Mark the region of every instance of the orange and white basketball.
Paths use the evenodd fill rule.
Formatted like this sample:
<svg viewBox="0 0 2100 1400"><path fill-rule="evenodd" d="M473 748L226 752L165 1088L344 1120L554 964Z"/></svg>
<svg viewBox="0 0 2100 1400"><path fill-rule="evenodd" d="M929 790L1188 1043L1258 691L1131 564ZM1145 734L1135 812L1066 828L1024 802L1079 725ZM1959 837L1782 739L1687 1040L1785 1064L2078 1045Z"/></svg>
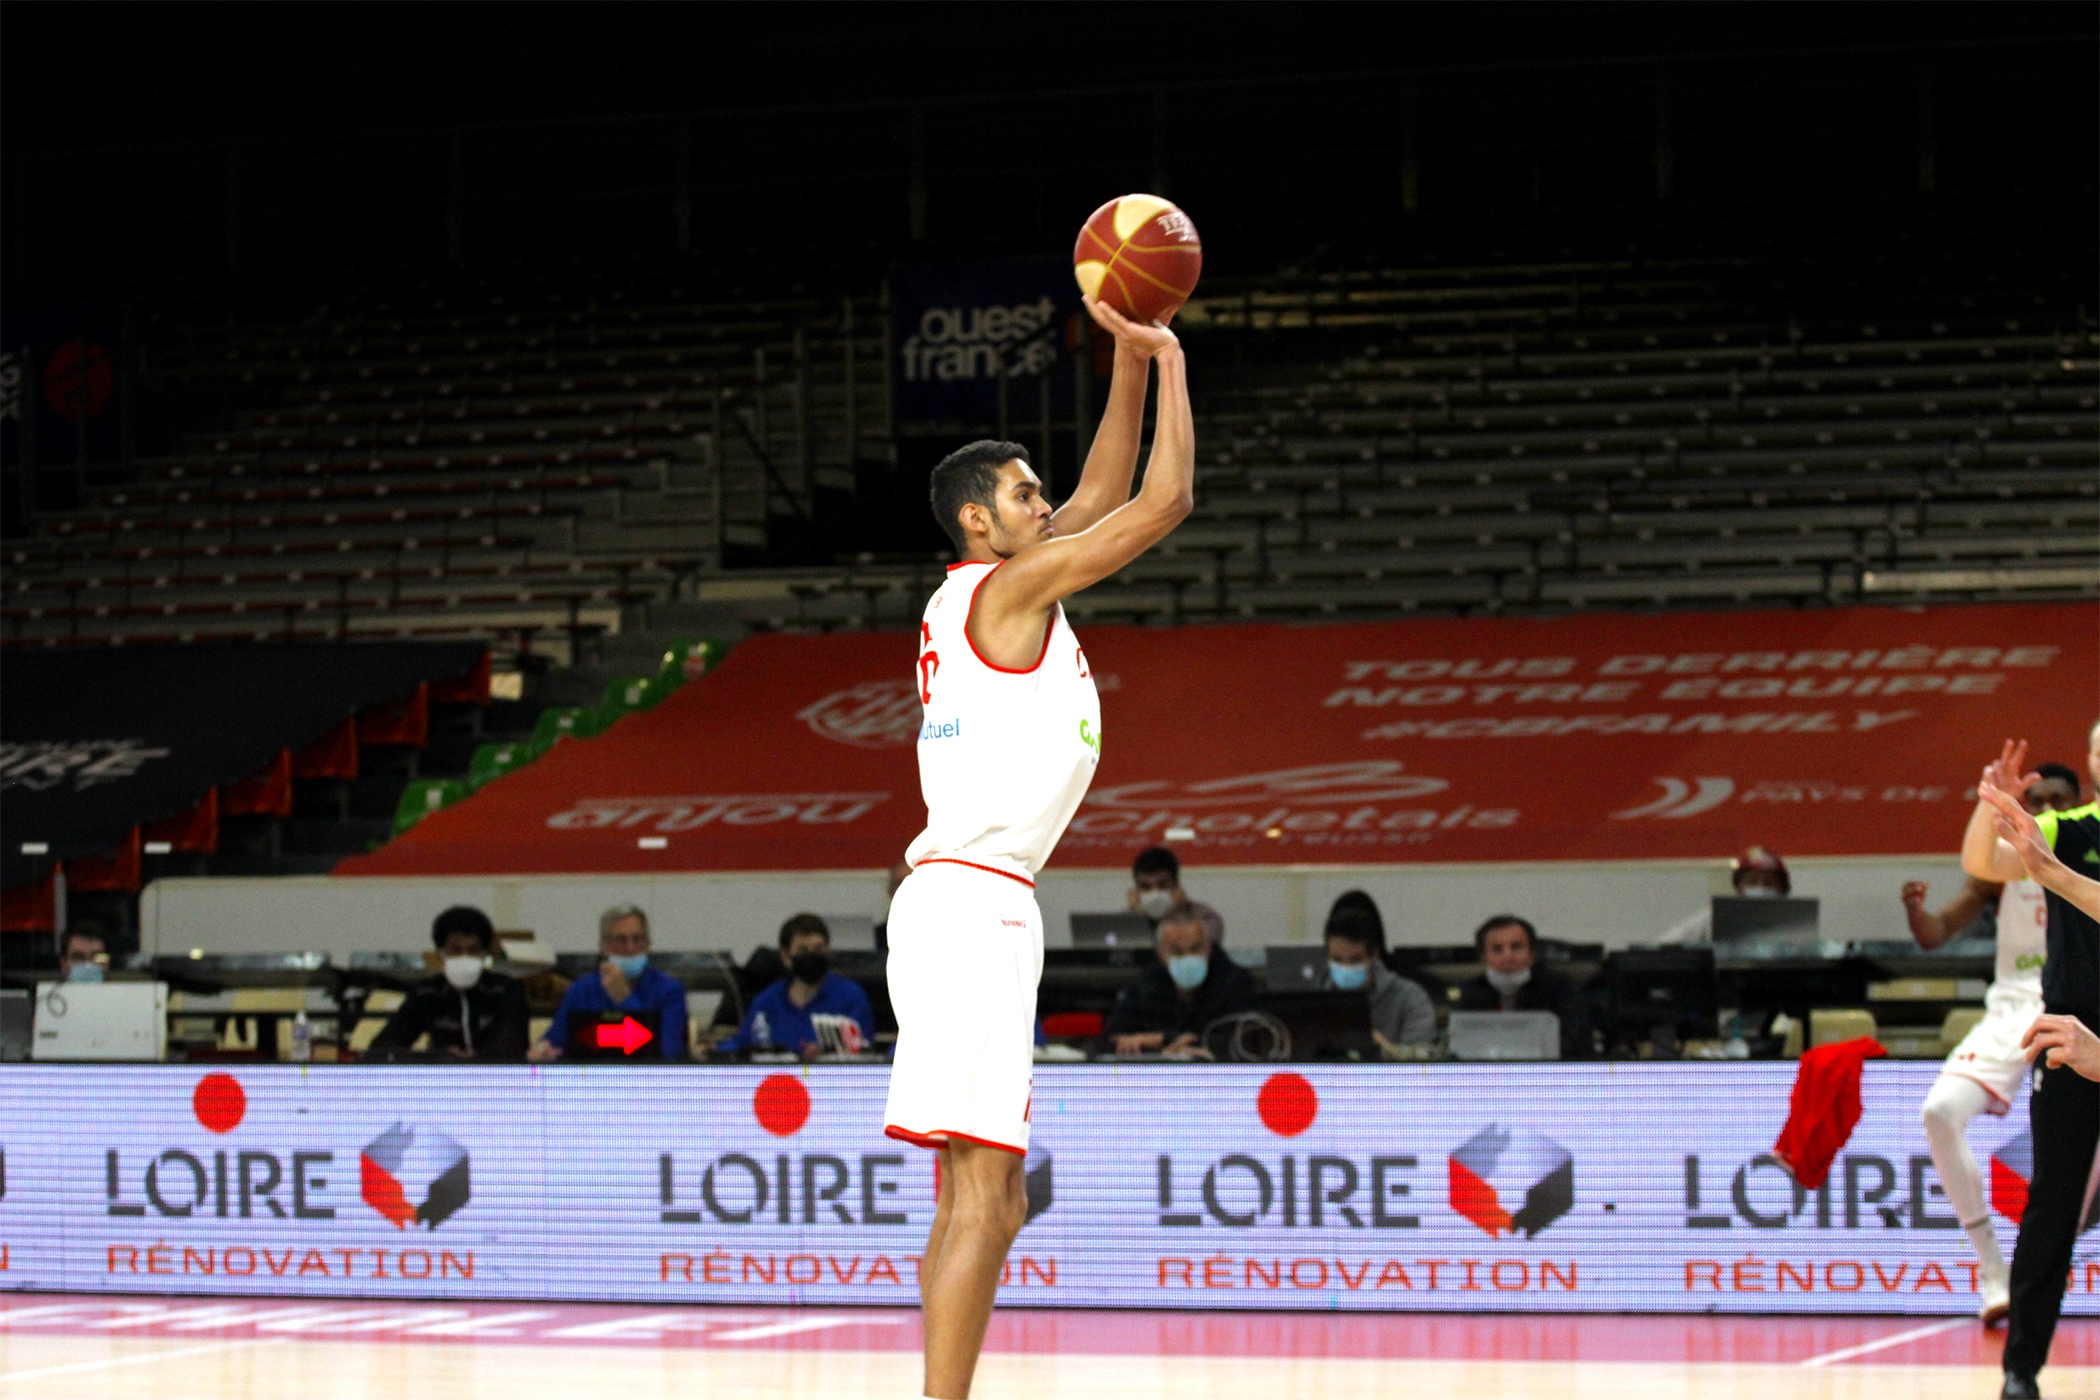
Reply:
<svg viewBox="0 0 2100 1400"><path fill-rule="evenodd" d="M1082 227L1074 251L1075 276L1083 291L1141 324L1157 321L1181 306L1193 292L1200 276L1203 255L1199 236L1189 216L1171 202L1150 194L1131 194L1109 201L1093 213Z"/></svg>

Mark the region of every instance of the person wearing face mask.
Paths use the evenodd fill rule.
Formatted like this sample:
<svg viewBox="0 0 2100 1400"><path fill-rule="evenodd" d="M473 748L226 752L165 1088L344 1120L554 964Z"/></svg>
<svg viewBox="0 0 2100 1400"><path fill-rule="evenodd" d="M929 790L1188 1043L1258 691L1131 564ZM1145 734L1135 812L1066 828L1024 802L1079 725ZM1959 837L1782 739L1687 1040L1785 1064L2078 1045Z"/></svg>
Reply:
<svg viewBox="0 0 2100 1400"><path fill-rule="evenodd" d="M1742 851L1732 862L1731 882L1736 895L1743 897L1782 897L1791 894L1790 875L1781 857L1762 846L1754 844ZM1662 945L1691 945L1711 943L1712 909L1710 902L1660 935L1656 942Z"/></svg>
<svg viewBox="0 0 2100 1400"><path fill-rule="evenodd" d="M445 909L432 924L432 939L443 960L442 972L417 983L366 1051L366 1059L378 1061L407 1056L421 1037L428 1035L428 1053L434 1057L483 1062L520 1059L526 1052L530 1011L523 988L514 978L489 970L496 944L494 927L485 913L467 905Z"/></svg>
<svg viewBox="0 0 2100 1400"><path fill-rule="evenodd" d="M1179 860L1168 848L1156 846L1140 852L1132 864L1132 885L1127 894L1127 906L1151 919L1155 930L1167 913L1184 904L1194 909L1204 921L1212 946L1222 946L1226 929L1222 916L1207 904L1189 899L1181 885Z"/></svg>
<svg viewBox="0 0 2100 1400"><path fill-rule="evenodd" d="M1137 980L1120 994L1103 1027L1118 1054L1164 1053L1180 1054L1196 1047L1205 1028L1218 1018L1251 1008L1258 990L1253 977L1215 945L1200 911L1184 903L1163 916L1156 931L1156 961L1141 972Z"/></svg>
<svg viewBox="0 0 2100 1400"><path fill-rule="evenodd" d="M61 943L60 966L62 979L71 982L100 982L104 980L110 962L107 937L100 927L87 923L77 923L68 929Z"/></svg>
<svg viewBox="0 0 2100 1400"><path fill-rule="evenodd" d="M1364 993L1369 997L1372 1034L1381 1050L1389 1051L1402 1044L1427 1044L1435 1041L1436 1015L1427 991L1411 980L1393 973L1383 962L1384 942L1382 925L1362 910L1338 904L1324 927L1328 966L1320 984L1323 990Z"/></svg>
<svg viewBox="0 0 2100 1400"><path fill-rule="evenodd" d="M683 1059L687 1049L686 988L678 979L648 963L651 943L647 914L635 905L625 904L605 910L599 922L599 968L570 984L546 1033L529 1049L528 1059L539 1063L559 1058L566 1048L569 1022L573 1013L656 1012L662 1058L669 1060Z"/></svg>
<svg viewBox="0 0 2100 1400"><path fill-rule="evenodd" d="M786 975L755 997L739 1031L718 1047L721 1052L792 1051L809 1060L831 1045L849 1052L872 1046L874 1034L873 1006L860 984L830 971L830 934L822 918L803 912L784 921L779 934L780 957Z"/></svg>
<svg viewBox="0 0 2100 1400"><path fill-rule="evenodd" d="M1563 1059L1586 1058L1592 1051L1590 1028L1578 989L1567 976L1537 961L1537 932L1530 922L1512 914L1497 914L1482 922L1473 938L1484 968L1482 974L1460 985L1455 1009L1470 1011L1545 1010L1559 1017Z"/></svg>

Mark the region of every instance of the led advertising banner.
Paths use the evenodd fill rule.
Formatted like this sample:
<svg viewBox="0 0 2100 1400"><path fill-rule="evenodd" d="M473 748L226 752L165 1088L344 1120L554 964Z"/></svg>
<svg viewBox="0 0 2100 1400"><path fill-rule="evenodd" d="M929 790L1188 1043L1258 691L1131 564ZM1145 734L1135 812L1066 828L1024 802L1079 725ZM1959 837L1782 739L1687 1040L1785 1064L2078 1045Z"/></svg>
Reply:
<svg viewBox="0 0 2100 1400"><path fill-rule="evenodd" d="M1927 1154L1916 1112L1938 1066L1910 1061L1866 1066L1863 1119L1820 1190L1798 1190L1767 1155L1787 1111L1792 1064L1255 1067L1057 1066L1036 1073L1027 1215L1001 1295L1008 1304L1188 1308L1966 1313L1976 1306L1973 1260ZM77 1068L52 1066L0 1071L0 1289L593 1301L915 1304L918 1261L933 1208L932 1155L882 1136L883 1067ZM2009 1251L2032 1160L2024 1103L2009 1118L1978 1118L1971 1135ZM2065 1310L2099 1313L2100 1248L2078 1248Z"/></svg>

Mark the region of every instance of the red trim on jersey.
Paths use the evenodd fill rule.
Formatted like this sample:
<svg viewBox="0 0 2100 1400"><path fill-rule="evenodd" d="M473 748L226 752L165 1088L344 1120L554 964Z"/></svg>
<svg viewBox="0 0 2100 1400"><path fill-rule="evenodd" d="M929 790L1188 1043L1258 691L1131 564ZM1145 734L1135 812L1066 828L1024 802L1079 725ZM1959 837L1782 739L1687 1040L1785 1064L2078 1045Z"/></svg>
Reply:
<svg viewBox="0 0 2100 1400"><path fill-rule="evenodd" d="M985 581L1006 561L1002 560L999 565L994 565L972 590L969 604L966 608L963 630L966 642L980 663L995 672L1014 675L1028 675L1038 671L1047 654L1050 638L1061 610L1061 604L1055 605L1052 615L1047 619L1041 650L1036 661L1025 669L1006 668L991 662L977 649L969 631L970 618L974 610L975 597Z"/></svg>
<svg viewBox="0 0 2100 1400"><path fill-rule="evenodd" d="M885 1125L884 1132L887 1137L932 1150L940 1150L948 1145L949 1140L960 1140L1006 1152L1025 1159L1026 1149L963 1133L946 1130L935 1130L936 1136L917 1133L896 1125Z"/></svg>
<svg viewBox="0 0 2100 1400"><path fill-rule="evenodd" d="M985 563L989 561L967 560L962 560L946 566L946 572L953 572L961 568L976 564Z"/></svg>
<svg viewBox="0 0 2100 1400"><path fill-rule="evenodd" d="M928 864L941 863L955 864L987 873L991 873L1023 884L1033 890L1034 885L1032 880L997 868L955 858L935 857L922 860L913 870Z"/></svg>

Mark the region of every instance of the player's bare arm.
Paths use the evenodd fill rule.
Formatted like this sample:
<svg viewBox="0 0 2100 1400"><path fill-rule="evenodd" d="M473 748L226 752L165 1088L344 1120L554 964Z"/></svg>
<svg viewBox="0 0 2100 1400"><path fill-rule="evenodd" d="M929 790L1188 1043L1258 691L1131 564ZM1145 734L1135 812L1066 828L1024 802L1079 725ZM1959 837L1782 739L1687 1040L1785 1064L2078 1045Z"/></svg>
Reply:
<svg viewBox="0 0 2100 1400"><path fill-rule="evenodd" d="M2012 852L2023 873L2096 919L2100 919L2100 883L2068 868L2055 853L2037 821L2015 797L1997 786L1987 783L1979 787L1980 802L1992 810L1995 818L1995 834L2001 846Z"/></svg>
<svg viewBox="0 0 2100 1400"><path fill-rule="evenodd" d="M1925 906L1929 888L1926 881L1908 881L1901 887L1901 899L1913 939L1925 950L1935 949L1950 941L1984 909L1998 900L2002 887L1972 876L1965 881L1963 889L1938 911L1928 911Z"/></svg>
<svg viewBox="0 0 2100 1400"><path fill-rule="evenodd" d="M969 617L969 638L981 656L993 665L1025 670L1039 659L1052 608L1063 599L1120 570L1170 533L1193 509L1193 428L1183 355L1178 340L1164 327L1135 327L1105 306L1094 313L1125 325L1150 348L1159 372L1158 406L1153 445L1144 482L1137 495L1082 532L1061 538L1045 527L1038 542L1012 551L978 589ZM999 507L1006 512L1008 491L1031 498L1047 524L1047 505L1040 502L1040 487L1023 464L1012 463L1002 475Z"/></svg>
<svg viewBox="0 0 2100 1400"><path fill-rule="evenodd" d="M1054 532L1068 536L1080 533L1129 500L1142 437L1144 406L1155 348L1148 333L1157 327L1139 326L1089 297L1084 302L1091 317L1114 338L1113 370L1107 402L1077 487L1069 499L1053 512Z"/></svg>
<svg viewBox="0 0 2100 1400"><path fill-rule="evenodd" d="M1998 757L1985 766L1979 782L1979 797L1965 830L1962 848L1962 863L1965 873L1975 878L2002 884L2024 877L2026 871L2016 851L1998 834L1998 812L1981 794L1986 786L2004 793L2023 793L2041 777L2026 768L2028 749L2026 741L2006 740Z"/></svg>

